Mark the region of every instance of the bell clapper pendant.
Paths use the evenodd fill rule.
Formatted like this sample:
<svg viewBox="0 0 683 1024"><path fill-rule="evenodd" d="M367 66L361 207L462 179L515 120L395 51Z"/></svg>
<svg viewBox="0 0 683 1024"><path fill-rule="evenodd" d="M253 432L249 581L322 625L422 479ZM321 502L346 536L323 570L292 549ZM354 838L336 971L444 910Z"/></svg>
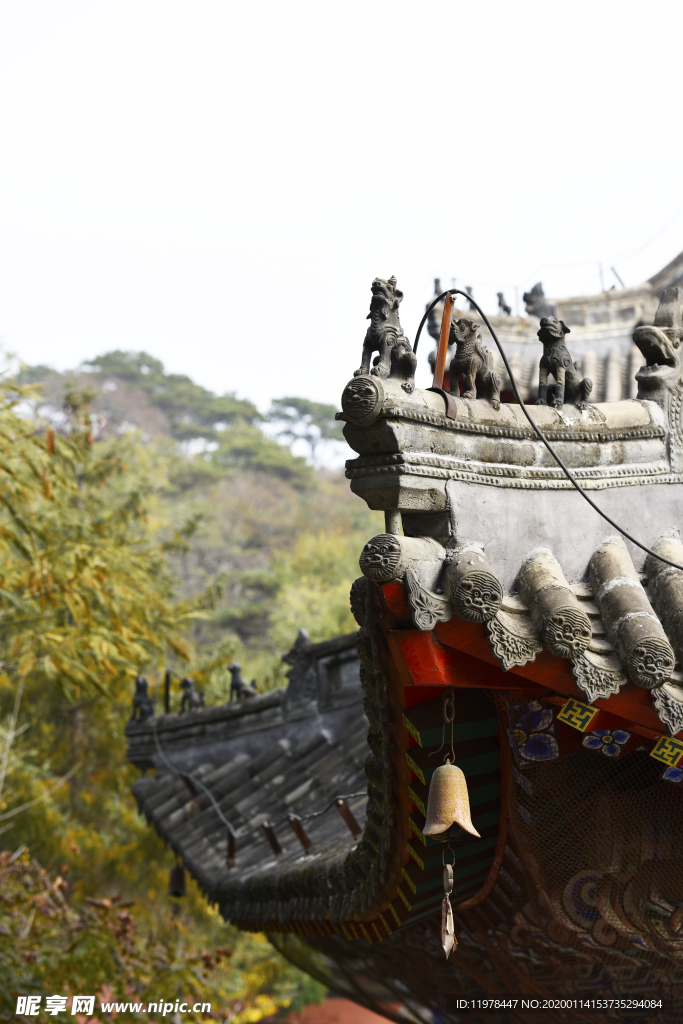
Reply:
<svg viewBox="0 0 683 1024"><path fill-rule="evenodd" d="M453 949L457 947L457 940L454 933L454 926L452 910L449 897L453 888L453 864L444 864L443 876L444 884L444 896L442 902L442 919L441 938L446 957L448 958Z"/></svg>

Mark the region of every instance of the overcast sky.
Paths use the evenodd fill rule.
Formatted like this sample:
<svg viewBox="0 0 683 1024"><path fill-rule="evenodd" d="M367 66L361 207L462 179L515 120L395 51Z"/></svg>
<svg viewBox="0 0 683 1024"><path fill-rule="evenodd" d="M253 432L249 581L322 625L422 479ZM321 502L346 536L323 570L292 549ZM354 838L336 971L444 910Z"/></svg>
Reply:
<svg viewBox="0 0 683 1024"><path fill-rule="evenodd" d="M436 277L469 285L493 312L498 289L512 302L539 279L553 296L599 291L599 262L609 288L612 264L628 286L643 281L683 249L683 215L680 56L683 6L670 2L436 2L252 3L205 0L0 0L0 335L3 345L26 361L68 368L111 348L144 349L217 392L234 391L265 407L272 397L296 394L334 403L359 361L373 276L396 275L405 296L401 323L411 339Z"/></svg>

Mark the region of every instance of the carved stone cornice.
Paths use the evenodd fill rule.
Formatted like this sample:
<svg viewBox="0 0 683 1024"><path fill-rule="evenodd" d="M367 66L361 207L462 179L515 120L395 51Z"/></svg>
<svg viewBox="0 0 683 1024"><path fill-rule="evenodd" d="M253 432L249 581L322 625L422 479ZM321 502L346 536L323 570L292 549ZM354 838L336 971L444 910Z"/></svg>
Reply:
<svg viewBox="0 0 683 1024"><path fill-rule="evenodd" d="M590 704L597 699L604 699L619 692L619 688L628 681L617 658L613 656L604 656L591 651L585 651L572 661L572 671L578 687L583 691Z"/></svg>
<svg viewBox="0 0 683 1024"><path fill-rule="evenodd" d="M671 736L675 736L679 731L683 730L683 687L670 683L666 683L651 691L653 703L661 720L667 727Z"/></svg>
<svg viewBox="0 0 683 1024"><path fill-rule="evenodd" d="M496 616L486 622L486 626L493 651L500 662L504 672L515 666L522 666L534 660L536 656L543 648L529 620L521 615L511 615L503 611L499 611Z"/></svg>
<svg viewBox="0 0 683 1024"><path fill-rule="evenodd" d="M425 632L433 630L437 622L446 622L452 617L452 613L449 601L442 595L437 594L422 585L415 570L408 567L405 571L405 581L407 589L409 603L411 607L413 620L416 627Z"/></svg>
<svg viewBox="0 0 683 1024"><path fill-rule="evenodd" d="M496 464L452 457L413 453L387 456L378 462L367 456L347 462L346 477L355 481L384 476L396 477L407 476L478 483L497 487L536 490L573 490L573 486L559 468ZM683 474L671 474L665 461L657 462L584 468L576 468L572 471L586 489L594 490L639 485L645 483L683 483Z"/></svg>
<svg viewBox="0 0 683 1024"><path fill-rule="evenodd" d="M476 422L471 420L451 419L433 410L424 410L408 403L385 404L378 418L391 419L399 419L433 425L454 433L468 433L496 437L538 441L537 435L529 426L506 425L493 422ZM644 426L637 425L618 428L611 428L604 424L599 424L594 429L586 428L578 430L573 427L544 427L544 434L550 441L579 441L604 442L646 438L665 438L666 430L661 426L653 424Z"/></svg>

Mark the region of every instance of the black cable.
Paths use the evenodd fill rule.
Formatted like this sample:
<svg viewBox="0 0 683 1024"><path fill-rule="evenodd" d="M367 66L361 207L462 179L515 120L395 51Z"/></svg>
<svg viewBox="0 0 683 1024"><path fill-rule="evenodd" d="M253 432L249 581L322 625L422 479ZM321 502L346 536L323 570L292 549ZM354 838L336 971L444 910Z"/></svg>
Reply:
<svg viewBox="0 0 683 1024"><path fill-rule="evenodd" d="M175 776L188 779L201 788L208 797L217 815L236 840L237 834L231 823L226 819L212 793L202 781L190 773L177 768L169 761L161 747L156 729L156 719L153 715L151 722L151 726L158 754L166 766ZM348 800L368 795L365 791L335 796L320 810L301 817L297 816L302 823L323 815L339 800ZM284 817L271 824L271 828L278 827L288 821L288 817ZM258 832L258 828L244 834L241 839Z"/></svg>
<svg viewBox="0 0 683 1024"><path fill-rule="evenodd" d="M489 331L499 351L512 386L515 397L530 425L558 465L575 488L593 509L615 529L639 548L655 558L676 569L683 571L683 566L657 553L639 541L607 515L585 491L565 464L541 430L531 417L520 395L515 378L502 346L493 328L484 312L470 294L455 288L451 288L438 295L427 308L418 328L413 349L416 354L420 334L430 312L447 295L459 294L466 298L478 311Z"/></svg>
<svg viewBox="0 0 683 1024"><path fill-rule="evenodd" d="M367 791L361 791L356 793L334 796L321 810L302 816L295 816L302 824L310 820L318 817L324 814L340 800L346 801L363 796L367 796ZM268 822L274 828L286 823L289 821L289 817L285 816L274 822ZM252 830L253 833L259 830Z"/></svg>
<svg viewBox="0 0 683 1024"><path fill-rule="evenodd" d="M233 838L237 839L237 834L233 826L225 817L210 790L203 784L201 780L189 773L176 768L171 763L165 755L161 748L156 729L156 718L152 716L151 726L157 750L162 760L170 771L175 775L182 778L187 778L200 787L208 797L217 815L221 821L227 828Z"/></svg>

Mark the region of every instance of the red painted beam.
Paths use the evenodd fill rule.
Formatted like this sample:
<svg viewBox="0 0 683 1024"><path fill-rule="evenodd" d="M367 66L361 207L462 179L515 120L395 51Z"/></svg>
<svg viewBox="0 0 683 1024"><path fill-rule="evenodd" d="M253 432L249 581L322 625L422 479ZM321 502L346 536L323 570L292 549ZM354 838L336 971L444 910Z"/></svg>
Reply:
<svg viewBox="0 0 683 1024"><path fill-rule="evenodd" d="M412 624L410 608L403 584L393 583L379 587L381 611L380 617L394 662L405 686L439 686L470 687L483 686L490 689L523 689L526 693L547 697L552 693L585 701L585 696L576 685L569 661L543 651L536 655L535 660L504 673L490 645L485 625L473 623L454 617L446 623L438 623L431 634L412 628L404 628ZM606 728L620 723L631 728L635 725L644 736L653 738L666 733L653 705L649 691L627 682L618 693L604 700L597 699L593 704L609 713L604 724L595 724L593 728Z"/></svg>

